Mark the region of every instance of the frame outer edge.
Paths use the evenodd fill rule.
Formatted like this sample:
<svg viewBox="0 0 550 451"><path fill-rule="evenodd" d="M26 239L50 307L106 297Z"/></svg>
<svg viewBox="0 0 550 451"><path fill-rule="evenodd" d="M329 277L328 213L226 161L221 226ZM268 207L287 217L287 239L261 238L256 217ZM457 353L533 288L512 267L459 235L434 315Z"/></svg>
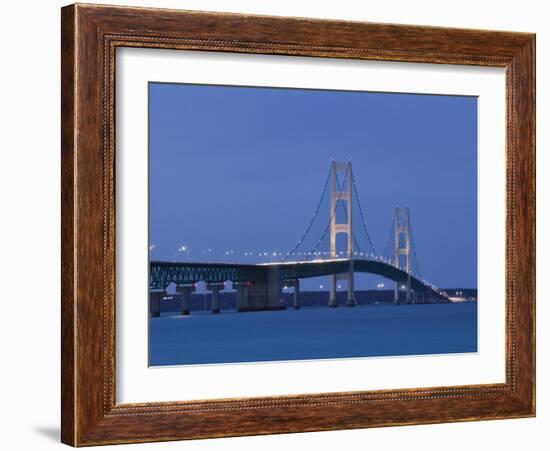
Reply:
<svg viewBox="0 0 550 451"><path fill-rule="evenodd" d="M532 98L532 116L530 119L532 126L532 156L533 160L532 165L532 197L534 217L532 221L532 227L533 245L532 243L533 255L532 286L533 293L532 318L532 357L533 361L532 388L531 392L532 400L531 413L536 417L536 279L536 254L537 250L536 245L536 158L536 69L536 34L534 34L531 43L532 50L531 55L532 84L531 88Z"/></svg>
<svg viewBox="0 0 550 451"><path fill-rule="evenodd" d="M101 221L97 207L106 186L97 186L97 178L106 163L98 151L101 146L98 131L100 127L102 103L99 65L104 64L103 37L113 30L151 33L156 29L179 36L181 32L179 20L172 21L168 10L141 9L137 11L96 5L72 5L62 9L62 159L62 363L62 442L73 446L189 439L341 429L532 416L534 412L534 321L535 315L534 223L535 180L534 113L535 88L534 71L534 35L523 34L482 32L496 46L494 52L501 59L489 61L487 65L506 66L513 60L517 70L517 116L512 126L518 146L515 171L520 189L516 195L518 222L515 234L523 247L514 263L522 279L518 282L518 386L514 393L494 398L494 409L479 395L474 395L465 409L454 411L460 398L432 399L428 396L407 405L408 415L386 419L392 410L381 403L372 404L373 410L379 411L380 418L361 403L335 406L341 420L329 426L322 421L329 407L287 406L267 407L266 418L258 419L258 411L225 408L213 409L211 413L161 414L142 412L135 416L118 413L105 405L105 394L98 392L104 388L107 368L98 367L97 362L103 362L105 350L99 335L108 333L100 327L101 315L98 310L102 290L97 262L104 255L95 244ZM426 53L419 61L486 65L469 55L457 55L458 60L441 58ZM445 408L447 416L417 418L421 404ZM288 419L304 409L310 413L311 421L289 426ZM411 27L374 25L378 41L391 26L394 34ZM223 14L197 14L197 23L215 18L220 20L228 16ZM240 426L228 425L228 430L214 430L215 426L238 417ZM273 31L251 29L261 43ZM332 22L331 28L342 26L342 33L361 25ZM271 42L257 53L268 53L279 45ZM388 59L399 60L409 58L393 52ZM338 57L340 50L331 50L326 56ZM205 32L198 28L199 40L205 41ZM193 32L196 22L183 21ZM306 43L302 54L314 53ZM472 36L471 32L457 29L456 33ZM310 22L287 19L297 25ZM452 49L443 49L443 55L452 55ZM79 112L85 113L86 120L79 121ZM223 51L239 51L238 46L232 47ZM476 45L486 47L477 36ZM286 24L286 19L279 18L276 23ZM268 24L274 17L261 19ZM143 11L146 18L136 18ZM161 430L150 430L155 424ZM325 22L319 19L319 28Z"/></svg>
<svg viewBox="0 0 550 451"><path fill-rule="evenodd" d="M75 325L76 313L75 305L76 299L76 262L75 253L76 249L75 206L76 157L75 151L76 143L75 131L77 110L76 103L76 60L75 56L76 42L76 9L75 4L61 8L61 173L61 442L76 447L77 426L76 421L76 391L77 387L75 363L76 353L76 329Z"/></svg>
<svg viewBox="0 0 550 451"><path fill-rule="evenodd" d="M518 388L518 395L527 415L536 416L536 329L535 325L536 311L536 128L536 35L532 34L529 41L515 57L513 63L516 69L517 96L516 135L517 156L516 161L519 184L516 200L518 210L516 230L518 243L516 264L518 292L517 301L520 305L515 326L518 330L518 347L521 351L517 353L518 369L521 374L521 384Z"/></svg>

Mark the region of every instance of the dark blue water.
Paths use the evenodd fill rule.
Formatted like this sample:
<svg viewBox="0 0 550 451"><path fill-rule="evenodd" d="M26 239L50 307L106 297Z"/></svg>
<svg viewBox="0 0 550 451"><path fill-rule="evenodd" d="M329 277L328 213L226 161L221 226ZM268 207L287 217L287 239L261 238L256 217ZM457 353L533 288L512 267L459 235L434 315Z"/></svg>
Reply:
<svg viewBox="0 0 550 451"><path fill-rule="evenodd" d="M332 309L325 307L278 311L237 313L228 311L217 315L201 312L186 316L170 313L150 320L150 365L168 365L243 362L412 355L477 352L477 303L458 303L452 304L393 305L374 305Z"/></svg>

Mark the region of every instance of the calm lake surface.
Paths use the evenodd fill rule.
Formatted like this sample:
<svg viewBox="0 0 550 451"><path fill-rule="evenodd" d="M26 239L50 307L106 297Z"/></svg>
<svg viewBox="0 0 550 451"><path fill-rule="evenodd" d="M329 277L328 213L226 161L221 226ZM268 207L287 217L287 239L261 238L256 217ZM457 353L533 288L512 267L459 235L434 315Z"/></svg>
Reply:
<svg viewBox="0 0 550 451"><path fill-rule="evenodd" d="M364 357L477 352L477 303L400 305L368 305L351 308L341 307L334 309L326 307L315 307L277 311L239 313L231 311L222 311L218 316L205 312L194 312L189 316L182 316L174 312L163 313L161 317L150 319L150 366L168 365L269 361Z"/></svg>

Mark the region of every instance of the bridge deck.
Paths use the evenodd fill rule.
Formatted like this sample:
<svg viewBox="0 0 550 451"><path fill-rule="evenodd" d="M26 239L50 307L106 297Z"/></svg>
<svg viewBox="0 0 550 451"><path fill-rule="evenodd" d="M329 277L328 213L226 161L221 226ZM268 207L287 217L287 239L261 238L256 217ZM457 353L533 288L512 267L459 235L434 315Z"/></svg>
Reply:
<svg viewBox="0 0 550 451"><path fill-rule="evenodd" d="M192 284L200 281L210 283L218 283L227 281L238 282L246 282L255 280L262 277L269 268L275 268L280 269L283 280L290 280L317 277L348 272L352 266L354 273L371 273L398 282L405 282L409 276L406 272L388 263L379 260L347 259L318 260L297 262L278 262L258 264L218 263L200 263L164 262L154 261L150 262L150 286L154 288L164 288L171 283L184 284ZM444 297L447 297L435 287L411 274L411 288L415 290L430 290Z"/></svg>

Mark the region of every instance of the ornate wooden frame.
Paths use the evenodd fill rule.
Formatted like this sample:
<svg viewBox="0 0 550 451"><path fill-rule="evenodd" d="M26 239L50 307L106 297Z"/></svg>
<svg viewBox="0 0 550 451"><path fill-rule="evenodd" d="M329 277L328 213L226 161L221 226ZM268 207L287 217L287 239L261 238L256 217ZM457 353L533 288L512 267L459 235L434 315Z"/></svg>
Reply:
<svg viewBox="0 0 550 451"><path fill-rule="evenodd" d="M62 442L76 446L293 432L535 416L535 34L288 18L87 5L76 4L62 8L62 422ZM114 105L115 49L122 46L271 54L504 67L506 71L507 141L506 158L506 380L505 384L461 386L253 398L135 404L117 404L114 396L115 374L115 252Z"/></svg>

